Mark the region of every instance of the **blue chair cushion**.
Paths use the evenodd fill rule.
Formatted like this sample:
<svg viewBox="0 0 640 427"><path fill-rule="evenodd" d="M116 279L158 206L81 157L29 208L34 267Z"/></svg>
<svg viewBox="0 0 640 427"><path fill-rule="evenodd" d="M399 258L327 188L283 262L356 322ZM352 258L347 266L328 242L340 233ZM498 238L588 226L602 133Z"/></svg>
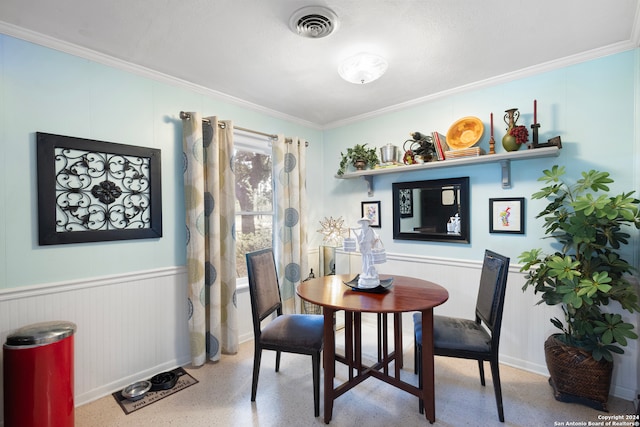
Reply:
<svg viewBox="0 0 640 427"><path fill-rule="evenodd" d="M490 353L491 347L491 337L484 327L472 320L435 315L434 318L434 349L438 348L454 350L463 350L475 352L483 352ZM422 332L421 313L414 313L414 329L416 341L421 344L422 338Z"/></svg>

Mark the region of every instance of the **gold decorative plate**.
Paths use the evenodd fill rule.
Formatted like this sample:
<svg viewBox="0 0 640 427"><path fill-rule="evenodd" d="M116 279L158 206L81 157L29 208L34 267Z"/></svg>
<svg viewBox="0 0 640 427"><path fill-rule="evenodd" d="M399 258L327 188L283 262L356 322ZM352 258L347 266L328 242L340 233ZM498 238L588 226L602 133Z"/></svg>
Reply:
<svg viewBox="0 0 640 427"><path fill-rule="evenodd" d="M470 116L462 118L453 123L447 132L446 137L446 144L453 150L464 149L472 146L478 142L482 136L484 130L484 126L482 122L479 118Z"/></svg>

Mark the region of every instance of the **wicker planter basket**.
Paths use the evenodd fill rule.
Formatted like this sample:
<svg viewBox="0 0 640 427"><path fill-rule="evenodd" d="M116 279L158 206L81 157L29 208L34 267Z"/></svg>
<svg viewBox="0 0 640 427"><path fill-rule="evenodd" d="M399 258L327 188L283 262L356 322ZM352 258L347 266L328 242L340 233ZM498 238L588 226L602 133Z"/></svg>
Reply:
<svg viewBox="0 0 640 427"><path fill-rule="evenodd" d="M613 363L604 360L595 361L589 352L565 344L552 335L544 342L546 363L550 373L549 383L553 387L555 399L559 401L577 403L608 412L607 404L612 376Z"/></svg>

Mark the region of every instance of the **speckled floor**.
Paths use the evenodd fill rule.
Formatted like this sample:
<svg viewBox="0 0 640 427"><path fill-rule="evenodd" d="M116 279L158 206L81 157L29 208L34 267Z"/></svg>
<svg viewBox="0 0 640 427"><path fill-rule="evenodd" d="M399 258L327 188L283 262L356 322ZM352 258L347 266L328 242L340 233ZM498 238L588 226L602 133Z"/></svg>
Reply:
<svg viewBox="0 0 640 427"><path fill-rule="evenodd" d="M253 342L242 343L236 356L224 356L219 363L209 363L199 368L184 367L199 383L126 416L111 395L76 408L76 426L189 426L317 426L324 425L322 398L320 409L321 417L313 417L313 399L310 357L283 353L280 372L274 372L275 352L264 351L256 402L250 402L253 349ZM634 403L611 397L609 403L610 413L603 413L581 405L556 402L546 377L502 365L501 370L505 423L499 423L491 379L490 370L486 367L487 387L480 386L476 362L436 356L436 421L433 426L556 426L576 422L600 421L599 415L622 415L635 413ZM373 378L369 378L336 400L330 425L335 427L420 426L430 424L418 411L418 403L415 397ZM413 359L412 344L405 343L405 366L402 373L405 380L416 384L417 378L413 373ZM344 380L348 372L338 363L336 376L338 380Z"/></svg>

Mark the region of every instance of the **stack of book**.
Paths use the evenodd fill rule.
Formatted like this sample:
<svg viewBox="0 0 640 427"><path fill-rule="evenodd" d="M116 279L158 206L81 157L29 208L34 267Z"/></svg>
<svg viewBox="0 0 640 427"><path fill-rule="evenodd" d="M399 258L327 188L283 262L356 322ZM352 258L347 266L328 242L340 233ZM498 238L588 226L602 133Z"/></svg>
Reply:
<svg viewBox="0 0 640 427"><path fill-rule="evenodd" d="M470 147L470 148L446 151L444 154L446 159L460 158L469 157L477 157L485 154L484 150L479 147Z"/></svg>
<svg viewBox="0 0 640 427"><path fill-rule="evenodd" d="M439 161L445 160L446 158L445 154L450 149L446 143L446 137L438 132L432 132L432 138L437 157Z"/></svg>
<svg viewBox="0 0 640 427"><path fill-rule="evenodd" d="M476 157L485 154L484 150L479 147L473 147L462 149L451 150L446 142L446 137L438 132L432 132L433 141L437 156L439 161L449 159L469 157Z"/></svg>

